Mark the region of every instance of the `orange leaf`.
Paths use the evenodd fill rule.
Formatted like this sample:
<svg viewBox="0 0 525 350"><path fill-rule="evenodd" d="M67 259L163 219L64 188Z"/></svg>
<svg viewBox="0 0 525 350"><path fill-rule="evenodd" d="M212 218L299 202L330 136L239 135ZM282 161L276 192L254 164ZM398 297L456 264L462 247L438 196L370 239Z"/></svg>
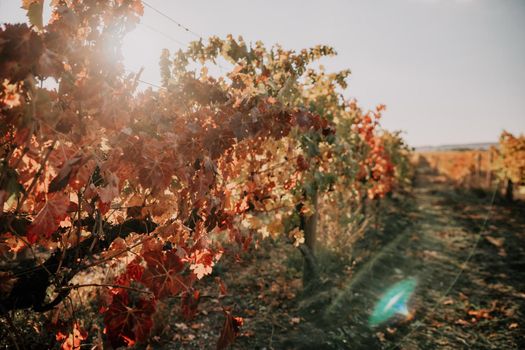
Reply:
<svg viewBox="0 0 525 350"><path fill-rule="evenodd" d="M80 349L81 344L82 340L87 339L87 332L81 328L76 322L74 325L73 334L65 335L59 331L56 336L57 342L66 339L62 344L61 350L76 350Z"/></svg>
<svg viewBox="0 0 525 350"><path fill-rule="evenodd" d="M50 193L59 191L66 187L72 175L73 175L77 172L82 160L82 155L78 155L66 161L55 178L51 182L49 185L48 192Z"/></svg>

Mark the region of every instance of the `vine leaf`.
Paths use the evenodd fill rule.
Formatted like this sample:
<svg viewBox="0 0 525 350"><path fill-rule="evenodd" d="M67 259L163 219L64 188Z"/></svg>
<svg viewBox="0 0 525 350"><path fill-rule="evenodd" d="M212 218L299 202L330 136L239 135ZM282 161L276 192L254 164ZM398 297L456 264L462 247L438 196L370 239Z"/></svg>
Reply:
<svg viewBox="0 0 525 350"><path fill-rule="evenodd" d="M49 196L47 200L27 230L27 238L29 243L33 244L41 237L49 238L58 228L61 221L67 216L67 212L70 204L69 196L62 193L56 193Z"/></svg>
<svg viewBox="0 0 525 350"><path fill-rule="evenodd" d="M244 321L242 317L234 317L231 312L225 309L224 310L226 317L219 339L217 345L217 350L221 350L226 349L229 345L233 343L235 339L239 336L240 332L240 328L242 327Z"/></svg>
<svg viewBox="0 0 525 350"><path fill-rule="evenodd" d="M161 298L172 295L176 295L181 291L186 289L185 278L180 273L185 266L177 254L172 251L164 252L160 250L149 250L144 253L143 257L146 262L147 266L141 278L141 282L151 290L157 298Z"/></svg>
<svg viewBox="0 0 525 350"><path fill-rule="evenodd" d="M60 348L62 350L69 350L80 349L82 341L87 339L88 333L83 329L82 329L78 323L74 323L73 332L66 335L59 330L56 335L56 340L63 343Z"/></svg>
<svg viewBox="0 0 525 350"><path fill-rule="evenodd" d="M181 299L181 309L183 317L187 320L189 320L193 318L197 312L200 299L200 294L198 290L194 290L193 292L184 292Z"/></svg>
<svg viewBox="0 0 525 350"><path fill-rule="evenodd" d="M120 289L115 291L112 301L104 316L104 321L109 341L114 348L122 346L131 346L138 342L146 341L153 324L152 316L156 310L155 303L155 299L149 299L139 298L129 295L127 291Z"/></svg>
<svg viewBox="0 0 525 350"><path fill-rule="evenodd" d="M51 182L49 186L48 191L50 193L59 191L65 188L69 182L71 176L75 174L78 170L82 163L82 156L75 156L64 163L63 167L62 167L57 175Z"/></svg>
<svg viewBox="0 0 525 350"><path fill-rule="evenodd" d="M43 0L27 0L23 2L23 8L27 10L26 14L31 24L39 29L43 29Z"/></svg>

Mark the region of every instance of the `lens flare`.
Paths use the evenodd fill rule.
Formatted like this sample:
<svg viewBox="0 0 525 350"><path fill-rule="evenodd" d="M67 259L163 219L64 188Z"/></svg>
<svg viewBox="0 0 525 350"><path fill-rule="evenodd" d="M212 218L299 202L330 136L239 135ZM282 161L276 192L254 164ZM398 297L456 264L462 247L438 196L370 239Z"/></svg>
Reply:
<svg viewBox="0 0 525 350"><path fill-rule="evenodd" d="M410 313L407 305L414 291L417 284L416 280L413 278L403 280L395 284L388 289L378 301L369 319L369 325L372 327L376 326L390 319L396 315L401 315L407 318L410 318Z"/></svg>

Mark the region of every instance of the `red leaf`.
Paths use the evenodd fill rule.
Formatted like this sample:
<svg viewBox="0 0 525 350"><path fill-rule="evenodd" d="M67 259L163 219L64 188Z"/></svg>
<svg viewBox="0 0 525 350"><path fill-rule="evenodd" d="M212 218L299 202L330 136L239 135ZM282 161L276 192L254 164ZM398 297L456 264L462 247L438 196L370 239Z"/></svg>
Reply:
<svg viewBox="0 0 525 350"><path fill-rule="evenodd" d="M229 311L225 310L226 318L217 345L217 350L227 349L226 348L233 343L236 338L240 333L240 329L243 324L243 319L240 317L234 317Z"/></svg>
<svg viewBox="0 0 525 350"><path fill-rule="evenodd" d="M216 277L215 280L218 284L219 288L220 296L226 296L228 293L227 287L225 283L224 283L220 277Z"/></svg>
<svg viewBox="0 0 525 350"><path fill-rule="evenodd" d="M126 271L115 279L115 284L120 285L129 286L132 281L140 281L141 278L145 269L140 263L140 258L136 258L126 266Z"/></svg>
<svg viewBox="0 0 525 350"><path fill-rule="evenodd" d="M104 215L109 211L110 207L110 203L98 202L97 206L101 214Z"/></svg>
<svg viewBox="0 0 525 350"><path fill-rule="evenodd" d="M146 269L142 275L141 282L151 290L157 298L161 298L177 294L181 291L187 289L185 278L179 273L184 269L184 264L176 253L172 251L162 251L162 248L161 248L157 250L150 250L143 253L143 257L147 264Z"/></svg>
<svg viewBox="0 0 525 350"><path fill-rule="evenodd" d="M29 243L33 244L41 237L49 238L58 228L60 223L67 215L70 201L69 196L61 193L56 193L49 196L48 199L27 230L27 238Z"/></svg>
<svg viewBox="0 0 525 350"><path fill-rule="evenodd" d="M111 304L105 313L104 320L108 337L112 346L115 348L122 346L130 346L137 342L144 342L148 337L153 324L152 316L156 310L155 305L155 299L145 299L130 296L126 290L118 289L112 300Z"/></svg>
<svg viewBox="0 0 525 350"><path fill-rule="evenodd" d="M197 311L199 300L200 293L196 290L191 293L190 292L186 292L182 295L181 304L181 308L183 317L187 320L189 320L193 318Z"/></svg>

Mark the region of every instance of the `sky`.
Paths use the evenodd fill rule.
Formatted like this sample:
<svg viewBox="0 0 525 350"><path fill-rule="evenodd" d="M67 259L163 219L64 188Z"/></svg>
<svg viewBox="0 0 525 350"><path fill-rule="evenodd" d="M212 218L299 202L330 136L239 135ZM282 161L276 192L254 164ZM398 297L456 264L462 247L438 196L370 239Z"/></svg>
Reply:
<svg viewBox="0 0 525 350"><path fill-rule="evenodd" d="M190 0L146 0L149 5L203 37L214 35L224 37L228 34L242 35L247 43L262 40L268 47L277 42L287 49L300 49L320 44L332 45L339 55L322 61L328 72L349 68L352 72L346 97L355 97L364 109L372 109L379 103L388 105L383 117L383 126L391 130L402 130L410 146L495 142L503 129L517 134L525 132L525 0L325 0L321 1L297 0ZM155 84L160 84L158 61L162 47L173 52L196 37L146 5L141 24L126 37L123 46L126 68L135 71L144 66L142 79ZM0 23L26 21L18 0L0 0Z"/></svg>

